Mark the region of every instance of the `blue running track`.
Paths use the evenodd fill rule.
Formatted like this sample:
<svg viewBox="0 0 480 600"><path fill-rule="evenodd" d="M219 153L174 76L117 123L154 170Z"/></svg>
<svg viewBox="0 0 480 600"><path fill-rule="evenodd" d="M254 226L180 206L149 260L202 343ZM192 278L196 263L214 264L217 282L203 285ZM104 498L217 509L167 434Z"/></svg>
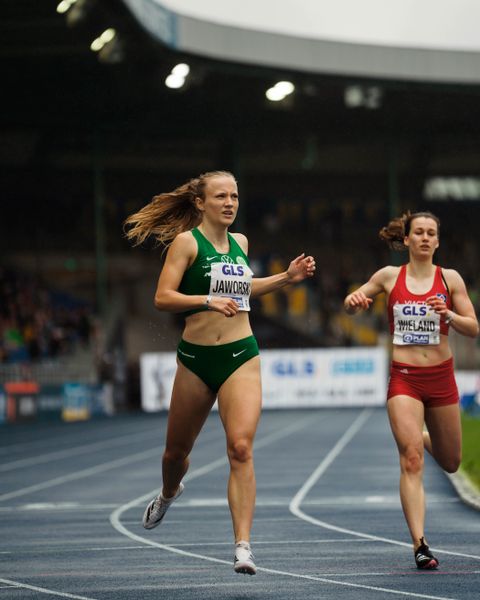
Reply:
<svg viewBox="0 0 480 600"><path fill-rule="evenodd" d="M199 600L284 600L416 598L478 600L480 587L480 513L460 502L447 477L433 461L427 458L425 478L427 497L427 537L441 564L437 572L420 572L416 570L398 495L398 457L383 409L325 409L289 411L265 411L256 438L257 505L252 540L258 574L252 578L232 572L233 546L230 516L226 500L227 469L224 433L216 412L211 414L194 448L184 494L171 508L161 526L148 532L140 525L145 504L160 488L160 461L166 424L166 415L130 415L79 423L41 422L0 427L0 600L52 600L63 598L90 600Z"/></svg>

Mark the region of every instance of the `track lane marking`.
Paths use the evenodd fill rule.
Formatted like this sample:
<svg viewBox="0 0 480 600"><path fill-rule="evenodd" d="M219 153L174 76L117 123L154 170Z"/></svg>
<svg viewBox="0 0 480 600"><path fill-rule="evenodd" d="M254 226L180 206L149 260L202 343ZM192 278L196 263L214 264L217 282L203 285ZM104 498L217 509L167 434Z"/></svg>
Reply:
<svg viewBox="0 0 480 600"><path fill-rule="evenodd" d="M48 462L52 460L59 460L70 457L83 455L101 449L115 447L119 445L123 445L125 441L130 442L138 438L142 440L149 437L158 437L158 430L150 430L142 432L115 437L109 440L94 442L60 450L45 453L27 458L19 459L5 463L0 464L0 472L6 472L20 468L32 466Z"/></svg>
<svg viewBox="0 0 480 600"><path fill-rule="evenodd" d="M314 525L333 531L367 539L410 548L411 550L411 543L404 542L384 537L377 536L346 528L336 526L313 517L304 512L300 507L305 497L329 467L358 432L371 414L371 409L368 413L365 409L351 425L317 467L297 493L292 500L289 507L290 512L299 518ZM436 552L455 556L480 560L480 556L476 555L450 551L435 547L430 549Z"/></svg>
<svg viewBox="0 0 480 600"><path fill-rule="evenodd" d="M254 444L255 450L268 445L282 438L286 435L293 433L302 428L312 421L311 417L301 419L295 423L288 426L283 429L279 430L267 435L263 438ZM222 457L195 469L188 473L183 480L185 483L209 473L219 467L228 464L228 456ZM121 512L124 512L130 508L149 500L154 496L158 495L159 490L158 486L149 492L117 508L112 514L116 514L118 510L128 506Z"/></svg>
<svg viewBox="0 0 480 600"><path fill-rule="evenodd" d="M0 578L0 582L5 583L14 588L21 588L48 594L70 599L77 600L96 600L91 597L77 595L64 592L60 592L53 590L23 583L8 579Z"/></svg>
<svg viewBox="0 0 480 600"><path fill-rule="evenodd" d="M116 468L146 459L151 458L158 457L158 446L149 450L102 463L98 464L94 466L48 480L10 492L5 493L0 495L0 501L8 500L30 494L30 493L46 489L84 478ZM212 432L216 434L209 437L221 439L216 432Z"/></svg>
<svg viewBox="0 0 480 600"><path fill-rule="evenodd" d="M48 437L31 441L18 442L9 444L8 442L4 445L0 445L0 456L6 454L11 455L12 452L19 451L25 452L25 450L44 451L49 451L53 444L63 444L68 448L73 439L75 443L80 442L85 430L80 431L70 430L71 424L66 428L59 431L55 429L49 432ZM119 435L127 435L131 428L131 424L124 426L119 424L109 426L104 429L99 429L94 432L101 439L91 442L101 441L106 435L110 435L109 431L114 431ZM153 429L149 428L144 430L145 432L154 431L158 431L158 424ZM29 431L26 436L31 436L32 431ZM138 424L145 427L146 422ZM65 426L65 423L60 424Z"/></svg>
<svg viewBox="0 0 480 600"><path fill-rule="evenodd" d="M232 565L231 561L186 551L174 546L159 543L134 533L127 529L121 522L121 517L123 513L139 504L148 500L159 491L157 487L156 489L120 506L110 514L110 521L113 528L123 535L135 541L179 555L224 565ZM352 588L362 589L431 600L457 600L452 598L413 593L375 586L338 581L333 579L261 567L257 567L257 571L277 575L282 575L295 578ZM256 449L267 445L276 439L281 438L303 427L307 423L312 423L312 418L308 417L261 440L254 445ZM211 462L193 471L185 477L184 481L192 480L206 474L227 463L227 456ZM357 418L349 430L358 422L362 424L368 417L371 411L365 409Z"/></svg>

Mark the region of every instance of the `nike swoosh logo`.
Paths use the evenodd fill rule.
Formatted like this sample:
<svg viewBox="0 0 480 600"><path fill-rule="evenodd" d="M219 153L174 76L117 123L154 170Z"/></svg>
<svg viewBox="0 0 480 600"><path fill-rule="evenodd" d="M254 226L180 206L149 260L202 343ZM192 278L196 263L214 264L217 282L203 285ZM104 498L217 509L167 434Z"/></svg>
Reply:
<svg viewBox="0 0 480 600"><path fill-rule="evenodd" d="M240 352L236 353L235 352L233 353L232 354L233 357L237 357L238 356L247 350L245 349L241 350Z"/></svg>
<svg viewBox="0 0 480 600"><path fill-rule="evenodd" d="M188 354L179 349L178 348L178 352L184 356L195 359L195 356L193 355Z"/></svg>
<svg viewBox="0 0 480 600"><path fill-rule="evenodd" d="M206 257L206 260L209 261L210 261L216 258L216 256L211 256L213 257Z"/></svg>

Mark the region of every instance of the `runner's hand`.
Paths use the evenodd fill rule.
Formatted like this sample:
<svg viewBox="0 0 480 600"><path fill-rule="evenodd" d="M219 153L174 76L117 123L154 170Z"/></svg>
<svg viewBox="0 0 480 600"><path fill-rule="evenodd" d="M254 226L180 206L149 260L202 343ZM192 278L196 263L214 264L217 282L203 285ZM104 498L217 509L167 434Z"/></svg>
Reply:
<svg viewBox="0 0 480 600"><path fill-rule="evenodd" d="M356 312L359 310L368 310L368 309L373 301L373 299L366 296L363 292L359 291L355 291L347 296L344 302L344 306L346 311L351 313Z"/></svg>
<svg viewBox="0 0 480 600"><path fill-rule="evenodd" d="M236 315L239 310L238 304L232 299L228 298L212 296L212 298L208 306L209 310L221 313L227 317L232 317Z"/></svg>
<svg viewBox="0 0 480 600"><path fill-rule="evenodd" d="M445 300L440 297L436 296L431 296L426 299L426 303L438 314L442 317L447 317L449 312L446 304Z"/></svg>
<svg viewBox="0 0 480 600"><path fill-rule="evenodd" d="M311 256L305 256L305 253L302 253L291 262L287 270L287 273L290 283L296 283L314 275L316 266L315 265L315 259Z"/></svg>

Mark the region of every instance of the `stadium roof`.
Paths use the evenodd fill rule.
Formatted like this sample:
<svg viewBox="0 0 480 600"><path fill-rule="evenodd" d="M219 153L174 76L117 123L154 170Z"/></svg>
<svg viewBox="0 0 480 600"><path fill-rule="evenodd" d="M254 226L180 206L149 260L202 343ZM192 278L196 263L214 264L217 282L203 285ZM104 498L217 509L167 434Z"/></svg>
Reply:
<svg viewBox="0 0 480 600"><path fill-rule="evenodd" d="M478 144L480 129L480 86L339 74L233 60L228 57L216 58L169 46L145 31L122 0L79 0L61 15L56 10L60 0L4 0L0 25L0 53L4 107L0 119L0 165L4 172L2 198L4 223L17 220L29 235L17 206L24 206L34 222L45 223L42 211L45 200L52 206L77 206L91 202L97 166L106 173L106 194L112 198L149 198L157 191L210 168L229 168L249 179L251 191L267 189L263 196L276 197L285 192L309 195L319 187L333 197L361 188L363 175L383 187L388 186L389 148L395 148L398 171L423 182L425 175L476 174L480 163ZM191 69L184 86L178 89L167 88L164 82L177 63L188 63ZM266 91L280 81L291 81L296 91L278 103L267 99ZM91 51L91 43L108 29L115 29L117 35L99 51Z"/></svg>
<svg viewBox="0 0 480 600"><path fill-rule="evenodd" d="M480 4L471 0L424 0L420 1L385 0L292 0L272 1L244 0L240 3L221 0L123 0L145 29L158 39L175 49L238 62L320 73L430 81L471 83L480 82L480 42L477 25L480 20Z"/></svg>

